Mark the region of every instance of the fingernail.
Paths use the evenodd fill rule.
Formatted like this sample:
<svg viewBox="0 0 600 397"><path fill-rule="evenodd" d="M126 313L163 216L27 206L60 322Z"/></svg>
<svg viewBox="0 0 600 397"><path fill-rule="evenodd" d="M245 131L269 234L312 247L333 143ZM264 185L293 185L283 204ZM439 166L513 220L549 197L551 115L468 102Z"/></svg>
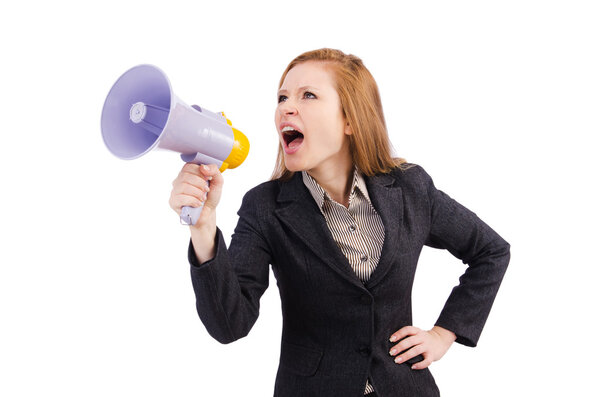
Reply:
<svg viewBox="0 0 600 397"><path fill-rule="evenodd" d="M397 351L396 349L391 349L393 350L390 350L389 354L393 356L394 355L395 355Z"/></svg>
<svg viewBox="0 0 600 397"><path fill-rule="evenodd" d="M205 171L209 171L211 169L206 165L204 165L202 166Z"/></svg>
<svg viewBox="0 0 600 397"><path fill-rule="evenodd" d="M397 337L395 336L393 336L389 338L390 342L395 342L397 339Z"/></svg>
<svg viewBox="0 0 600 397"><path fill-rule="evenodd" d="M395 363L401 363L402 361L402 357L396 357L395 361L394 359Z"/></svg>

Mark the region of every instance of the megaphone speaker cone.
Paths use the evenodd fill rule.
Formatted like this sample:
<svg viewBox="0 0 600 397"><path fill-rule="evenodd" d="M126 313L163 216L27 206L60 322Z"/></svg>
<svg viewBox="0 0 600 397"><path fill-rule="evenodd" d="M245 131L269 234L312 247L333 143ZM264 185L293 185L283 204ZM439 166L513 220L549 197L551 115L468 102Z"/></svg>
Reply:
<svg viewBox="0 0 600 397"><path fill-rule="evenodd" d="M102 113L101 122L102 135L105 143L110 152L122 159L134 159L141 156L151 150L155 145L167 122L172 101L172 96L170 84L165 74L159 69L152 65L140 65L126 71L113 85L105 101Z"/></svg>

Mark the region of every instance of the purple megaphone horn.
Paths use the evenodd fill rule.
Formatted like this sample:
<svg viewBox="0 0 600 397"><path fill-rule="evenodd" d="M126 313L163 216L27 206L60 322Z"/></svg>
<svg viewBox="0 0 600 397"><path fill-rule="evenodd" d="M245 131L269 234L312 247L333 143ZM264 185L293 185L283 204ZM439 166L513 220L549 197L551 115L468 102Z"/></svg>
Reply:
<svg viewBox="0 0 600 397"><path fill-rule="evenodd" d="M111 153L122 159L136 159L156 148L166 149L180 153L183 161L199 164L217 164L221 172L228 168L235 168L246 159L249 149L249 141L245 135L231 126L231 122L221 113L214 113L198 106L189 106L174 94L166 74L153 65L139 65L125 72L113 85L104 103L101 120L101 129L104 142ZM196 223L203 207L182 207L181 222L191 226Z"/></svg>

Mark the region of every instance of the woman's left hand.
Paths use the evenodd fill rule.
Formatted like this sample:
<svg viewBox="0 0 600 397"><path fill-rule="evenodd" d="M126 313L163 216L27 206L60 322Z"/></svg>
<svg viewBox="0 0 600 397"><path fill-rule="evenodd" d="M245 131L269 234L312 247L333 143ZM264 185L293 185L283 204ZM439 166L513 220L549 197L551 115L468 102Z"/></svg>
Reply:
<svg viewBox="0 0 600 397"><path fill-rule="evenodd" d="M435 326L429 331L422 330L416 327L410 326L406 326L395 332L390 338L390 342L401 341L390 349L390 355L395 357L395 363L403 363L419 355L423 356L424 360L413 365L411 368L415 370L419 370L427 368L432 362L437 361L442 358L456 339L456 335L452 332L441 327Z"/></svg>

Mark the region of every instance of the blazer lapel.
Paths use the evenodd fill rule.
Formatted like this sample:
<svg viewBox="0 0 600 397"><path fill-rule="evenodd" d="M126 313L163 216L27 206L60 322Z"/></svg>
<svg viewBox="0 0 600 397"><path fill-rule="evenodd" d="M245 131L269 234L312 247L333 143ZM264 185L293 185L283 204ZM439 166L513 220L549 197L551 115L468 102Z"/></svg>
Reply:
<svg viewBox="0 0 600 397"><path fill-rule="evenodd" d="M339 274L352 283L360 287L365 288L352 269L348 261L335 242L323 216L302 180L301 173L296 173L290 181L282 183L280 192L278 196L278 207L274 211L279 220L289 227L296 237L305 243L307 247Z"/></svg>
<svg viewBox="0 0 600 397"><path fill-rule="evenodd" d="M365 285L370 289L382 280L394 263L398 252L405 252L407 248L405 239L400 236L400 232L403 219L404 204L402 190L399 186L394 186L395 179L390 175L386 174L366 178L367 186L369 192L369 196L373 205L380 216L384 225L385 233L385 237L378 265Z"/></svg>

